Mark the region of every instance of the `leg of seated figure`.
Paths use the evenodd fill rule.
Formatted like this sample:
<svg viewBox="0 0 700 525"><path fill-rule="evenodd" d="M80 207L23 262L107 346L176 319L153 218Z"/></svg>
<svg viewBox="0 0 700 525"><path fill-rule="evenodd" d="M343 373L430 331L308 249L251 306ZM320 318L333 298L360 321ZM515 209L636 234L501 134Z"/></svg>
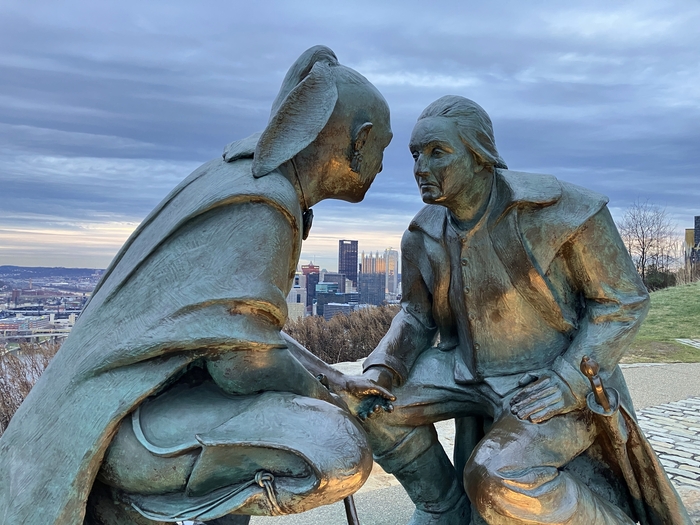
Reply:
<svg viewBox="0 0 700 525"><path fill-rule="evenodd" d="M85 519L82 525L168 525L167 523L150 520L142 516L129 505L119 501L115 498L111 489L97 481L94 485L87 502L86 513Z"/></svg>
<svg viewBox="0 0 700 525"><path fill-rule="evenodd" d="M438 439L433 422L452 418L457 407L441 398L446 391L435 389L421 388L417 394L409 387L396 390L397 399L393 413L381 413L368 419L364 424L378 464L398 479L417 507L409 525L460 525L468 523L471 510L458 475ZM468 400L461 400L461 408L470 407Z"/></svg>
<svg viewBox="0 0 700 525"><path fill-rule="evenodd" d="M409 525L460 525L468 522L471 511L460 481L454 468L438 439L433 424L413 428L409 427L387 427L382 424L382 418L378 417L370 421L370 442L375 448L375 459L385 471L392 474L399 480L416 507ZM378 434L385 438L392 432L395 438L391 443L376 441Z"/></svg>
<svg viewBox="0 0 700 525"><path fill-rule="evenodd" d="M429 440L427 448L417 455L409 454L400 461L395 457L391 460L384 458L377 458L379 463L387 466L394 462L400 462L404 465L394 470L388 469L397 478L411 498L416 508L409 525L461 525L468 522L471 513L471 509L455 469L437 438L434 425L416 428L401 444L410 448L410 441L423 442ZM415 434L430 434L421 437Z"/></svg>
<svg viewBox="0 0 700 525"><path fill-rule="evenodd" d="M178 387L143 405L138 412L123 421L106 454L98 479L116 489L147 517L164 521L196 519L206 522L230 512L258 515L270 515L300 512L339 500L359 489L369 474L372 462L365 433L349 415L334 405L315 399L275 392L233 398L221 395L210 382L196 387ZM160 421L179 421L176 426L164 427Z"/></svg>
<svg viewBox="0 0 700 525"><path fill-rule="evenodd" d="M634 524L632 520L618 508L596 495L576 477L559 469L588 448L595 437L595 426L586 413L580 411L558 416L540 424L523 421L506 411L497 421L473 453L464 471L464 484L471 501L483 519L490 525L535 524L585 525Z"/></svg>

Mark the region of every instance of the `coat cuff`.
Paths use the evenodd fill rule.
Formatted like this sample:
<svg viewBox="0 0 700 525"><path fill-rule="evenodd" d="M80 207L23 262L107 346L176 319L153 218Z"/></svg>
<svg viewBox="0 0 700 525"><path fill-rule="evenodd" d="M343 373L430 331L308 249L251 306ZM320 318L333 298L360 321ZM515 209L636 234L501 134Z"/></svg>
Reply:
<svg viewBox="0 0 700 525"><path fill-rule="evenodd" d="M363 364L363 372L373 367L383 367L388 369L392 372L394 383L400 385L404 383L408 375L408 371L405 365L400 360L393 356L386 356L386 355L374 357L370 354Z"/></svg>
<svg viewBox="0 0 700 525"><path fill-rule="evenodd" d="M580 402L585 400L587 395L590 390L590 384L586 377L582 374L578 368L573 365L563 357L560 356L555 359L552 369L567 385L575 397Z"/></svg>

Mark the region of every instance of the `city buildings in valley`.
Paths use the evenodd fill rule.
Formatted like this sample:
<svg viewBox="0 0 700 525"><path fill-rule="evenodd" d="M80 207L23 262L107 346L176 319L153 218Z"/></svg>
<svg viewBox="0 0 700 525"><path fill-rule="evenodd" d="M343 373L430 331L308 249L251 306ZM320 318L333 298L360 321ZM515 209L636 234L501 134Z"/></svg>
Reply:
<svg viewBox="0 0 700 525"><path fill-rule="evenodd" d="M320 280L320 267L312 263L314 262L309 262L309 264L301 266L302 273L306 279L306 290L307 292L306 299L307 314L313 314L312 309L313 304L316 299L316 285Z"/></svg>
<svg viewBox="0 0 700 525"><path fill-rule="evenodd" d="M358 279L358 241L354 240L339 240L338 273L344 275L348 280L352 281L353 288L357 289Z"/></svg>
<svg viewBox="0 0 700 525"><path fill-rule="evenodd" d="M301 272L296 272L293 285L286 299L288 314L288 319L293 321L302 318L306 315L307 292L306 276Z"/></svg>
<svg viewBox="0 0 700 525"><path fill-rule="evenodd" d="M363 303L377 305L385 302L394 302L400 298L399 252L391 248L387 248L382 254L378 251L366 253L362 251L361 262L361 269L359 279L359 289Z"/></svg>
<svg viewBox="0 0 700 525"><path fill-rule="evenodd" d="M396 297L399 292L399 255L398 251L391 248L388 248L385 252L386 269L385 272L385 290L388 300L396 300Z"/></svg>
<svg viewBox="0 0 700 525"><path fill-rule="evenodd" d="M687 267L695 268L700 261L700 216L694 216L694 228L685 229L685 261Z"/></svg>

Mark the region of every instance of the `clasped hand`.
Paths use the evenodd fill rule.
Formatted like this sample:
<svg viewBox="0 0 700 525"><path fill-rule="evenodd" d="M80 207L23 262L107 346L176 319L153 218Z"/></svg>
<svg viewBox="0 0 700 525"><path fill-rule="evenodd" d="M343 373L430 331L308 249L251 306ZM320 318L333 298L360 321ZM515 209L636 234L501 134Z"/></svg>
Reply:
<svg viewBox="0 0 700 525"><path fill-rule="evenodd" d="M352 413L364 421L373 414L383 411L388 412L393 412L393 406L391 402L396 399L389 389L389 385L383 386L379 382L386 382L373 377L374 373L358 376L345 376L345 385L340 389L336 389L335 393L340 396Z"/></svg>
<svg viewBox="0 0 700 525"><path fill-rule="evenodd" d="M581 407L581 403L574 395L568 385L555 373L550 371L542 374L533 382L523 387L510 401L511 412L522 420L528 420L534 423L542 423L557 415L566 413ZM533 377L527 376L524 382Z"/></svg>

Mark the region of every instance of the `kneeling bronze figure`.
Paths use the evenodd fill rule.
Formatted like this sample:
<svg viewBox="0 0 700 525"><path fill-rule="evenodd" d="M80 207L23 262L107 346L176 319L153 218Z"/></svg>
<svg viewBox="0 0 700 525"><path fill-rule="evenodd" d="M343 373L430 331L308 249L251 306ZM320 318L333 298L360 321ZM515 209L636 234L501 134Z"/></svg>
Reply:
<svg viewBox="0 0 700 525"><path fill-rule="evenodd" d="M459 96L445 96L431 104L421 113L410 140L415 179L426 206L414 217L402 239L402 307L383 340L364 363L364 376L391 390L397 397L393 413L371 415L365 423L376 461L400 481L417 507L410 525L513 524L690 524L688 516L655 455L636 426L633 407L618 362L648 311L649 297L609 214L606 197L550 176L509 170L497 150L490 118L478 104ZM579 368L584 355L598 361L600 378L617 393L615 420L593 411L587 401L591 386ZM454 467L438 441L433 422L456 418Z"/></svg>

